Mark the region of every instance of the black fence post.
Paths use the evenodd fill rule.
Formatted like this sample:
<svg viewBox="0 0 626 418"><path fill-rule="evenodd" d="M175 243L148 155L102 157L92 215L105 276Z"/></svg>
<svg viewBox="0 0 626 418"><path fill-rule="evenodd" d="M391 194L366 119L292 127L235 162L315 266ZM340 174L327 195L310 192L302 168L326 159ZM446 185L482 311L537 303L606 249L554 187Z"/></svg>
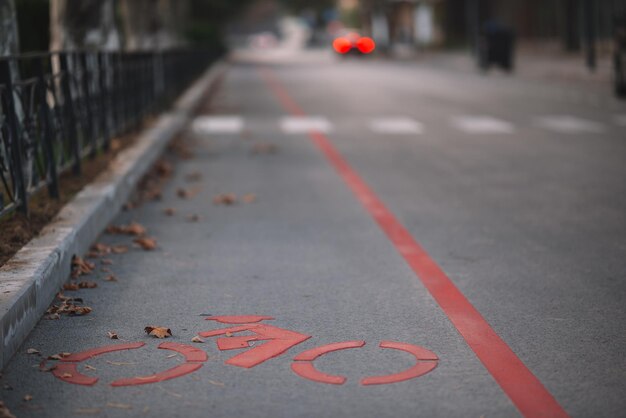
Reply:
<svg viewBox="0 0 626 418"><path fill-rule="evenodd" d="M84 107L85 117L83 133L90 145L89 155L92 159L96 156L97 150L97 138L96 129L94 121L90 89L90 72L88 66L88 52L80 52L78 55L78 65L80 65L82 96L80 102Z"/></svg>
<svg viewBox="0 0 626 418"><path fill-rule="evenodd" d="M44 58L36 58L35 63L38 80L38 90L37 99L39 102L39 116L42 127L41 135L46 162L46 173L49 195L54 198L59 198L59 191L57 167L54 151L53 141L54 137L51 120L50 111L47 101L47 85L42 60Z"/></svg>
<svg viewBox="0 0 626 418"><path fill-rule="evenodd" d="M109 119L109 99L108 88L109 74L107 64L107 55L103 52L99 52L97 57L98 67L100 97L100 120L103 139L103 148L106 152L109 148L110 142Z"/></svg>
<svg viewBox="0 0 626 418"><path fill-rule="evenodd" d="M69 69L68 56L72 53L64 52L59 53L59 58L62 75L61 76L61 80L63 99L63 106L66 120L67 134L69 135L70 145L74 156L73 170L74 174L79 175L81 172L81 149L76 130L77 129L76 116L74 110L72 93L71 92L71 78L72 76Z"/></svg>
<svg viewBox="0 0 626 418"><path fill-rule="evenodd" d="M3 107L6 113L7 120L9 131L9 139L11 164L11 171L14 193L14 201L16 202L18 210L28 216L28 199L22 161L22 142L19 133L19 123L15 106L13 81L11 71L11 64L10 59L4 59L0 61L0 83L4 84L5 90Z"/></svg>

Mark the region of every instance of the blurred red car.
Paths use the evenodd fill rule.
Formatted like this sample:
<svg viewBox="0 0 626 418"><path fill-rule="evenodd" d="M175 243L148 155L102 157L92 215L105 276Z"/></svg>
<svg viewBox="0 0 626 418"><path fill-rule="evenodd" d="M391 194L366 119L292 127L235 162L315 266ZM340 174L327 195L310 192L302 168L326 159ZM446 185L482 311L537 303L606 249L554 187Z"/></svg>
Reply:
<svg viewBox="0 0 626 418"><path fill-rule="evenodd" d="M334 39L332 46L335 51L342 56L347 56L352 55L363 56L371 54L376 49L376 44L372 38L359 35L356 31L346 31L345 35L340 36Z"/></svg>

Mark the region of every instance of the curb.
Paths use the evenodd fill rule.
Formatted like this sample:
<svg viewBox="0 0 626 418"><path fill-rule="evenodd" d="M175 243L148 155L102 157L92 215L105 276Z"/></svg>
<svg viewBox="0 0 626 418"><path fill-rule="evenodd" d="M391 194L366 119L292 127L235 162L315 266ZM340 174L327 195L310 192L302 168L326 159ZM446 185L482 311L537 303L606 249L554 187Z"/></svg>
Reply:
<svg viewBox="0 0 626 418"><path fill-rule="evenodd" d="M4 368L45 312L59 290L70 274L72 255L84 253L117 214L134 190L138 182L160 156L168 143L183 130L200 104L204 96L227 68L225 62L218 62L187 89L174 105L171 111L161 115L153 127L141 134L134 145L120 153L111 163L108 169L80 191L41 232L0 268L0 368Z"/></svg>

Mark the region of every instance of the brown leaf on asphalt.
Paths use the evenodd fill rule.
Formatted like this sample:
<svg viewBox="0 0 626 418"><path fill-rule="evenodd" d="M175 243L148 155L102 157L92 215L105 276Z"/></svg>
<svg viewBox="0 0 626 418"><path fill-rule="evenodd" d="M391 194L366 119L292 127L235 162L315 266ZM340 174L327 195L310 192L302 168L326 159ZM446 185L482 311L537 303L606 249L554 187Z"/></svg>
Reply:
<svg viewBox="0 0 626 418"><path fill-rule="evenodd" d="M112 234L121 234L137 236L141 236L146 235L147 231L145 227L137 222L134 221L127 225L121 225L119 226L111 225L106 229L107 233Z"/></svg>
<svg viewBox="0 0 626 418"><path fill-rule="evenodd" d="M32 400L33 398L33 396L29 394L28 394L23 397L23 400L27 402Z"/></svg>
<svg viewBox="0 0 626 418"><path fill-rule="evenodd" d="M206 341L204 340L200 337L196 335L197 336L194 336L191 340L191 342L198 343L203 343Z"/></svg>
<svg viewBox="0 0 626 418"><path fill-rule="evenodd" d="M47 359L50 360L62 360L62 359L70 356L72 354L68 352L63 352L49 356L48 357Z"/></svg>
<svg viewBox="0 0 626 418"><path fill-rule="evenodd" d="M213 202L215 205L224 205L228 206L233 205L237 203L237 197L236 195L231 193L226 193L228 194L219 194L215 196L214 195Z"/></svg>
<svg viewBox="0 0 626 418"><path fill-rule="evenodd" d="M56 320L60 319L60 315L56 313L52 313L54 314L45 315L43 318L46 320Z"/></svg>
<svg viewBox="0 0 626 418"><path fill-rule="evenodd" d="M83 260L81 257L74 255L71 262L72 268L72 277L78 277L82 275L90 274L95 268L95 264L94 263Z"/></svg>
<svg viewBox="0 0 626 418"><path fill-rule="evenodd" d="M50 372L56 369L57 368L56 364L53 365L49 367L46 367L46 365L47 359L43 360L39 363L39 371L42 372Z"/></svg>
<svg viewBox="0 0 626 418"><path fill-rule="evenodd" d="M110 265L114 264L113 260L111 259L102 259L101 262L102 265Z"/></svg>
<svg viewBox="0 0 626 418"><path fill-rule="evenodd" d="M74 410L74 413L80 415L93 415L100 414L101 410L100 408L79 408Z"/></svg>
<svg viewBox="0 0 626 418"><path fill-rule="evenodd" d="M142 237L140 238L136 238L133 242L137 244L144 250L148 251L153 250L157 248L157 243L156 239L148 237Z"/></svg>
<svg viewBox="0 0 626 418"><path fill-rule="evenodd" d="M190 199L192 198L200 192L200 189L196 188L188 189L190 188L182 188L182 187L177 189L177 195L179 198L186 199Z"/></svg>
<svg viewBox="0 0 626 418"><path fill-rule="evenodd" d="M110 140L109 144L110 150L114 152L122 148L122 142L121 140L117 138L114 138Z"/></svg>
<svg viewBox="0 0 626 418"><path fill-rule="evenodd" d="M154 169L157 175L165 178L170 177L173 173L173 167L171 163L165 160L160 160L154 165Z"/></svg>
<svg viewBox="0 0 626 418"><path fill-rule="evenodd" d="M146 326L145 328L145 332L152 336L156 337L157 338L164 338L171 337L172 335L171 330L168 328L164 327L150 326Z"/></svg>
<svg viewBox="0 0 626 418"><path fill-rule="evenodd" d="M63 290L68 291L75 291L79 290L79 288L78 284L74 282L69 282L71 283L65 283L63 286Z"/></svg>
<svg viewBox="0 0 626 418"><path fill-rule="evenodd" d="M90 365L86 365L83 367L87 370L95 371L98 369L95 367Z"/></svg>
<svg viewBox="0 0 626 418"><path fill-rule="evenodd" d="M92 258L96 258L101 257L111 252L111 247L108 245L100 243L96 243L91 246L89 256Z"/></svg>
<svg viewBox="0 0 626 418"><path fill-rule="evenodd" d="M199 215L195 214L191 214L193 215L189 215L186 217L187 221L192 222L198 222L200 219Z"/></svg>
<svg viewBox="0 0 626 418"><path fill-rule="evenodd" d="M118 334L114 332L108 331L107 334L110 339L117 339L115 340L119 339Z"/></svg>
<svg viewBox="0 0 626 418"><path fill-rule="evenodd" d="M82 289L90 289L95 288L97 287L97 283L92 281L82 281L78 283L78 287Z"/></svg>
<svg viewBox="0 0 626 418"><path fill-rule="evenodd" d="M275 154L278 150L278 146L274 144L270 143L259 143L252 146L252 153L255 154Z"/></svg>
<svg viewBox="0 0 626 418"><path fill-rule="evenodd" d="M242 201L245 203L249 204L253 203L257 200L257 196L256 195L252 193L249 193L242 196Z"/></svg>
<svg viewBox="0 0 626 418"><path fill-rule="evenodd" d="M115 282L113 281L118 281L117 277L111 273L104 278L105 281Z"/></svg>
<svg viewBox="0 0 626 418"><path fill-rule="evenodd" d="M172 208L167 208L163 210L163 213L168 216L174 216L176 212L176 209Z"/></svg>
<svg viewBox="0 0 626 418"><path fill-rule="evenodd" d="M27 349L26 353L29 354L35 354L40 355L40 351L36 349L32 348L28 348L30 349Z"/></svg>
<svg viewBox="0 0 626 418"><path fill-rule="evenodd" d="M0 418L16 418L10 411L6 406L3 401L0 401Z"/></svg>
<svg viewBox="0 0 626 418"><path fill-rule="evenodd" d="M124 245L114 245L116 246L112 246L111 249L112 253L117 254L122 254L127 252L128 250L128 246Z"/></svg>

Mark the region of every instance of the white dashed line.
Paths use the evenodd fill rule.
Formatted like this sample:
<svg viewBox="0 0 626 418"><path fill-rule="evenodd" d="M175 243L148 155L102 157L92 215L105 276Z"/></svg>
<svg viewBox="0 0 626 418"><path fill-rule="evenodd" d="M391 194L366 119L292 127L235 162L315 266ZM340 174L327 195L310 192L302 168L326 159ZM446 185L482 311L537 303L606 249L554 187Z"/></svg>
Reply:
<svg viewBox="0 0 626 418"><path fill-rule="evenodd" d="M556 115L554 116L549 116L536 118L535 125L547 129L557 132L569 134L592 133L601 133L605 130L603 125L592 121L568 115Z"/></svg>
<svg viewBox="0 0 626 418"><path fill-rule="evenodd" d="M413 119L406 117L387 117L385 118L377 118L372 120L369 124L370 129L376 133L397 135L408 134L422 134L424 131L423 124Z"/></svg>
<svg viewBox="0 0 626 418"><path fill-rule="evenodd" d="M200 134L210 134L214 133L225 134L234 134L241 133L244 126L244 122L242 118L237 116L202 116L196 118L193 122L193 131Z"/></svg>
<svg viewBox="0 0 626 418"><path fill-rule="evenodd" d="M489 116L461 116L453 118L452 123L456 128L466 133L473 134L509 134L514 133L515 129L511 123Z"/></svg>
<svg viewBox="0 0 626 418"><path fill-rule="evenodd" d="M285 117L281 119L280 124L281 129L284 133L291 134L300 134L315 131L323 133L329 133L332 129L332 125L325 117Z"/></svg>

